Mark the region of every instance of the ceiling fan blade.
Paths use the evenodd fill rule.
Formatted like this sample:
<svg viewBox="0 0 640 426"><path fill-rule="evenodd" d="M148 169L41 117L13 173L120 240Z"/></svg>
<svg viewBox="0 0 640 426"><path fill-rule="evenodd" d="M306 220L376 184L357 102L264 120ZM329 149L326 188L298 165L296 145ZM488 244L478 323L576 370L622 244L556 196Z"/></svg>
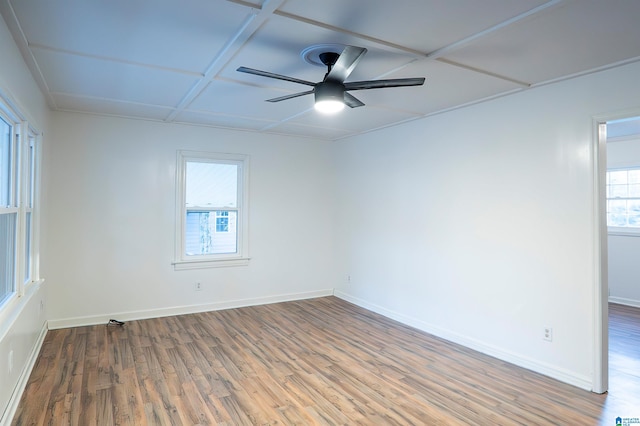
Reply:
<svg viewBox="0 0 640 426"><path fill-rule="evenodd" d="M364 106L365 104L358 99L352 95L346 92L344 94L344 103L350 107L353 108Z"/></svg>
<svg viewBox="0 0 640 426"><path fill-rule="evenodd" d="M241 72L260 76L292 82L306 85L311 86L315 86L315 83L295 78L273 73L245 67L239 67L236 71Z"/></svg>
<svg viewBox="0 0 640 426"><path fill-rule="evenodd" d="M330 71L326 76L324 81L344 82L351 73L367 51L366 48L351 46L346 46L336 62L332 67Z"/></svg>
<svg viewBox="0 0 640 426"><path fill-rule="evenodd" d="M425 81L425 78L405 78L401 79L387 79L379 80L361 81L344 83L345 90L360 90L382 88L393 87L412 86L416 86L423 85Z"/></svg>
<svg viewBox="0 0 640 426"><path fill-rule="evenodd" d="M293 94L283 96L266 100L268 102L278 102L286 100L291 99L309 94L315 93L313 92L315 91L311 90L309 91L301 92Z"/></svg>

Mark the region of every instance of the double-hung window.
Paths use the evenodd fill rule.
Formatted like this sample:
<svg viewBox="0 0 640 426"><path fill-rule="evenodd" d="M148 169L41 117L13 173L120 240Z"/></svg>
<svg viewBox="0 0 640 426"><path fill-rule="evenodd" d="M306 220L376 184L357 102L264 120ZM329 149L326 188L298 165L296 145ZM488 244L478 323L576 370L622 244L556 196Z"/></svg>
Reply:
<svg viewBox="0 0 640 426"><path fill-rule="evenodd" d="M607 171L606 176L606 188L607 224L610 230L614 232L633 233L640 233L640 167L635 168L613 169Z"/></svg>
<svg viewBox="0 0 640 426"><path fill-rule="evenodd" d="M12 102L0 92L0 308L13 298L21 296L29 283L37 280L37 268L36 255L37 251L36 228L36 177L38 153L37 145L38 135L29 125L14 107Z"/></svg>
<svg viewBox="0 0 640 426"><path fill-rule="evenodd" d="M176 258L174 264L176 269L185 269L209 267L244 265L248 263L248 235L247 231L248 217L248 157L243 155L207 153L203 152L179 151L177 162L177 177Z"/></svg>

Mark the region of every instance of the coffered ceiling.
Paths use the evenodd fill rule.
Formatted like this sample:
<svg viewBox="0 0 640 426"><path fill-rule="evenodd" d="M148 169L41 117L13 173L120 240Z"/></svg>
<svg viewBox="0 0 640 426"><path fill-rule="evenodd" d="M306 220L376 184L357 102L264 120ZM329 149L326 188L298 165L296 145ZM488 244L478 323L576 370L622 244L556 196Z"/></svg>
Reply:
<svg viewBox="0 0 640 426"><path fill-rule="evenodd" d="M634 0L353 0L272 0L260 1L230 0L0 0L0 11L30 69L52 109L186 123L335 140L430 115L583 74L640 60L640 1ZM306 62L301 54L307 47L320 44L353 45L369 49L347 81L387 78L426 77L424 86L367 90L354 93L367 105L328 116L314 111L312 94L272 104L264 100L310 89L299 84L236 72L240 65L316 82L323 79L326 69Z"/></svg>

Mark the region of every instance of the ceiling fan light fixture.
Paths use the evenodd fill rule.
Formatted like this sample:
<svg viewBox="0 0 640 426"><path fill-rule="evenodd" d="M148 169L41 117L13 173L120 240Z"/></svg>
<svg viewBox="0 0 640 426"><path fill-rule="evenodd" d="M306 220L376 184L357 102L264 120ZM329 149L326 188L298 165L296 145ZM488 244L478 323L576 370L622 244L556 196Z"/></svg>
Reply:
<svg viewBox="0 0 640 426"><path fill-rule="evenodd" d="M315 100L315 104L314 106L317 111L327 114L336 113L343 109L345 105L344 102L344 85L332 82L323 82L316 85L314 90Z"/></svg>
<svg viewBox="0 0 640 426"><path fill-rule="evenodd" d="M344 103L338 100L334 100L328 99L330 100L324 100L316 101L314 106L317 111L326 114L333 114L338 112L344 109Z"/></svg>

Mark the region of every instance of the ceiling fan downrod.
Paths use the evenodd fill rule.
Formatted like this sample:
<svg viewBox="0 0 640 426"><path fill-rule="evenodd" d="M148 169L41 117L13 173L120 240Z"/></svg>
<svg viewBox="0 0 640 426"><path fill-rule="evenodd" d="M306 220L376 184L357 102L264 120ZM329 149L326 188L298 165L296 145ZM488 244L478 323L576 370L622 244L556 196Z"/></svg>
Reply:
<svg viewBox="0 0 640 426"><path fill-rule="evenodd" d="M333 52L323 52L318 55L319 58L322 63L327 66L328 69L327 74L329 74L337 61L340 55L340 54Z"/></svg>

